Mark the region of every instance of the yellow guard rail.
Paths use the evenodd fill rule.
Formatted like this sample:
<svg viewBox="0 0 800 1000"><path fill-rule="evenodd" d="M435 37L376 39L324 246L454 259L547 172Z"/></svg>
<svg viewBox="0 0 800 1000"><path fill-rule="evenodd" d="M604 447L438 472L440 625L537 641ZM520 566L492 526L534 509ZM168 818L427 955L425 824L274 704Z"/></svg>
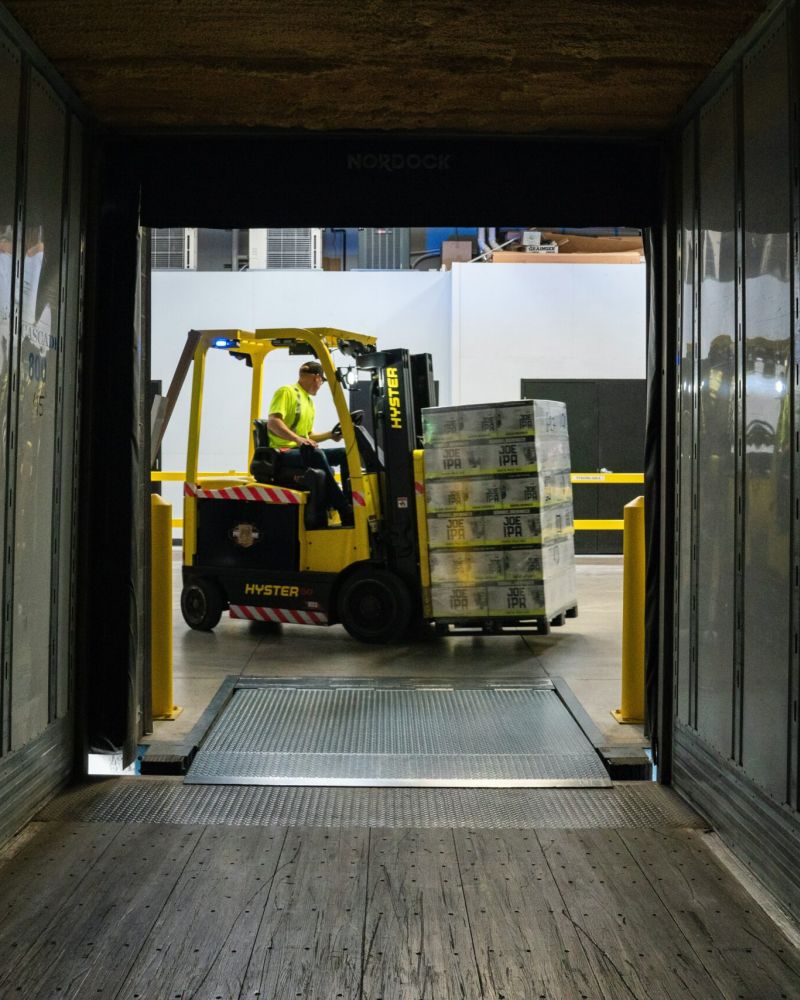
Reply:
<svg viewBox="0 0 800 1000"><path fill-rule="evenodd" d="M602 484L644 484L644 473L597 473L571 473L571 481L574 484L586 483L595 485ZM574 523L575 530L623 530L625 522L621 519L576 519ZM151 476L151 482L182 482L186 475L182 472L160 471L152 471ZM205 472L199 474L203 476L246 475L246 473L229 470L225 472ZM172 528L182 528L182 519L172 519Z"/></svg>

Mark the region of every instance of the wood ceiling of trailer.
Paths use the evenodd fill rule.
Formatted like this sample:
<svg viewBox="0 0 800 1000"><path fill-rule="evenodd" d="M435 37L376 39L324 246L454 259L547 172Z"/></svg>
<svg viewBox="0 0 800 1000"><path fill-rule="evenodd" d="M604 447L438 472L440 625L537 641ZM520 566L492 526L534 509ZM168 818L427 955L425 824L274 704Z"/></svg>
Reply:
<svg viewBox="0 0 800 1000"><path fill-rule="evenodd" d="M6 6L101 123L124 128L241 128L498 133L648 134L662 131L735 40L748 29L770 3L765 0L519 0L501 3L468 0L338 0L45 0L4 0Z"/></svg>

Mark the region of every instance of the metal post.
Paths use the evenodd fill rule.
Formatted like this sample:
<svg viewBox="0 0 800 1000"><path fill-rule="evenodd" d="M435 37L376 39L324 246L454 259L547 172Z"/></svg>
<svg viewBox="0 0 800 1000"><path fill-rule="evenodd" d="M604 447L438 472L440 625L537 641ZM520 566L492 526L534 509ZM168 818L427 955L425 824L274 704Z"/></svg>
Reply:
<svg viewBox="0 0 800 1000"><path fill-rule="evenodd" d="M172 506L156 494L151 494L151 682L153 719L174 720L181 710L173 701L172 601L172 553L171 549L172 523Z"/></svg>
<svg viewBox="0 0 800 1000"><path fill-rule="evenodd" d="M619 723L643 724L644 720L645 601L645 536L644 497L639 496L624 507L624 533L622 671L621 707L612 713Z"/></svg>

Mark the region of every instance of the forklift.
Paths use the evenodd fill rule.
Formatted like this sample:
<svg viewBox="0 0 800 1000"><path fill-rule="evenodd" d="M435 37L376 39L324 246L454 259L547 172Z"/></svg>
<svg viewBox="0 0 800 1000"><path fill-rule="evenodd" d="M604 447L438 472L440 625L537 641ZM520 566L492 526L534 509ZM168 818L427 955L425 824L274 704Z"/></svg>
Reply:
<svg viewBox="0 0 800 1000"><path fill-rule="evenodd" d="M189 627L199 630L213 630L226 609L231 617L271 623L317 625L342 624L350 635L365 643L387 644L397 641L417 625L432 624L436 633L501 634L508 627L546 633L578 612L573 603L552 617L529 617L520 609L501 618L484 614L465 619L462 612L447 620L433 615L423 448L423 410L437 405L431 357L404 349L378 350L373 337L331 328L283 328L279 329L190 331L182 360L183 374L194 365L184 494L182 614ZM339 419L334 431L345 449L353 507L352 523L342 523L338 514L326 510L319 469L281 468L281 450L269 447L267 422L262 415L262 385L265 363L276 350L316 359L321 365ZM201 415L207 351L220 350L252 370L247 474L203 475L198 470Z"/></svg>
<svg viewBox="0 0 800 1000"><path fill-rule="evenodd" d="M436 404L431 357L401 349L377 351L375 338L332 328L191 331L193 377L184 498L182 614L191 629L212 630L226 609L232 617L259 621L321 625L342 624L353 637L367 643L390 643L400 638L412 624L425 618L424 596L429 586L424 509L422 461L422 409ZM262 385L265 363L275 350L319 360L332 395L339 423L336 428L346 452L353 506L353 526L342 525L337 514L322 510L314 470L280 472L280 452L269 448L262 411ZM248 475L201 475L198 468L205 361L208 350L226 351L232 360L252 368L248 446ZM347 389L360 391L365 409L351 414ZM342 357L337 367L334 351Z"/></svg>

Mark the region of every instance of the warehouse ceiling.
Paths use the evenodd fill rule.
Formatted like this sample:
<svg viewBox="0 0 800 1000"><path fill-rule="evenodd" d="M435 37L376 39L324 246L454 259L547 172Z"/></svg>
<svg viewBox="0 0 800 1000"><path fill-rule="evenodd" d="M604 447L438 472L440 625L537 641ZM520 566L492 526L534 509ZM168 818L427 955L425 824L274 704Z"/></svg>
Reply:
<svg viewBox="0 0 800 1000"><path fill-rule="evenodd" d="M399 130L482 133L553 132L587 134L653 133L663 130L736 39L771 5L768 0L509 0L499 3L458 0L224 0L4 0L6 6L101 123L124 128L256 128L303 130Z"/></svg>

